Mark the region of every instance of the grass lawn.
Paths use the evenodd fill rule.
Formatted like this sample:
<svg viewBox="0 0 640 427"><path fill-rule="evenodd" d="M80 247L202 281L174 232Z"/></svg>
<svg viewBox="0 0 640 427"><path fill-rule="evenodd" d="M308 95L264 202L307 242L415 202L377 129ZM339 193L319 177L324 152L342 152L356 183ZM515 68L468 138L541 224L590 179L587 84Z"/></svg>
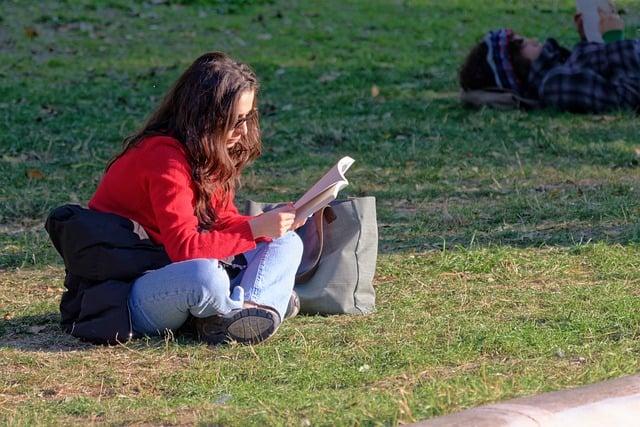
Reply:
<svg viewBox="0 0 640 427"><path fill-rule="evenodd" d="M403 424L490 402L585 384L636 372L639 368L640 278L640 147L638 118L629 112L586 117L545 111L529 113L463 109L457 100L456 70L468 49L488 29L504 25L541 39L552 34L567 46L577 41L572 25L573 1L380 0L366 1L224 0L131 2L123 0L0 1L0 333L0 425L58 424L373 425ZM298 317L284 324L276 336L262 345L210 348L183 337L143 340L117 347L93 347L61 333L56 309L63 289L64 268L42 228L48 210L66 202L86 203L95 189L107 160L118 151L123 136L134 130L185 66L206 50L222 50L252 65L262 81L261 105L265 154L248 170L238 199L291 200L341 156L355 157L345 195L374 195L378 201L380 252L376 278L378 312L367 317ZM629 36L638 35L640 5L620 0Z"/></svg>

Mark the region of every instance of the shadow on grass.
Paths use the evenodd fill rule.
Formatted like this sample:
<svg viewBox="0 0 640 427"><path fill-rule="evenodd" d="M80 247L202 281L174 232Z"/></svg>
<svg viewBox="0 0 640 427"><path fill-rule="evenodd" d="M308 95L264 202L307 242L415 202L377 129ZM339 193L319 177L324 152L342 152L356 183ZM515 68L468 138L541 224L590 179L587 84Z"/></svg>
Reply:
<svg viewBox="0 0 640 427"><path fill-rule="evenodd" d="M396 254L408 251L437 251L459 247L473 248L500 245L521 248L550 246L559 247L571 247L582 244L593 243L621 244L626 245L639 243L638 226L633 224L621 225L607 225L569 224L565 222L546 222L537 224L523 224L514 226L500 227L488 231L460 232L453 230L444 230L423 235L390 236L390 232L381 233L379 244L380 253Z"/></svg>
<svg viewBox="0 0 640 427"><path fill-rule="evenodd" d="M46 313L48 314L22 316L3 321L0 325L0 348L9 348L23 351L44 352L61 352L85 350L97 348L101 346L82 341L64 332L60 323L60 313ZM150 342L160 345L168 339L171 341L176 340L188 345L192 344L199 345L195 331L187 323L182 328L167 337L155 337L133 340L126 344L137 343L142 346L148 346Z"/></svg>
<svg viewBox="0 0 640 427"><path fill-rule="evenodd" d="M3 321L0 327L0 348L11 348L19 350L28 351L61 352L83 350L93 347L91 344L83 342L64 332L61 326L59 313L46 313L48 314L22 316Z"/></svg>

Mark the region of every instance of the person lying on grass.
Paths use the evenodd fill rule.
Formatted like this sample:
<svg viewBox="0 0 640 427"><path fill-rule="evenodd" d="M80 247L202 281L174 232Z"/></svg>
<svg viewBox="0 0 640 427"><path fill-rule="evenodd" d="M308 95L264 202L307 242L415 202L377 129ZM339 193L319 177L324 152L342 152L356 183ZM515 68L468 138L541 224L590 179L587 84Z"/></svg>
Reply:
<svg viewBox="0 0 640 427"><path fill-rule="evenodd" d="M178 79L139 131L125 139L123 150L109 164L89 205L90 209L119 215L136 221L143 227L154 242L163 246L172 263L160 269L149 271L134 282L128 300L133 330L140 335L157 335L180 328L191 314L200 338L212 345L232 340L242 343L258 343L272 335L284 318L296 313L299 303L293 290L295 274L302 255L302 242L293 230L303 224L294 223L295 211L291 204L254 217L240 215L234 204L234 191L244 167L262 152L257 104L259 84L254 73L247 65L235 61L223 53L213 52L200 56Z"/></svg>
<svg viewBox="0 0 640 427"><path fill-rule="evenodd" d="M640 40L623 40L624 23L618 14L600 14L600 29L606 44L585 41L581 14L573 18L582 40L570 50L560 46L556 40L549 38L542 44L535 39L527 38L506 28L488 32L481 42L474 46L459 70L459 82L464 91L498 88L509 90L522 97L537 100L544 106L566 111L598 113L618 109L630 109L637 110L640 106Z"/></svg>

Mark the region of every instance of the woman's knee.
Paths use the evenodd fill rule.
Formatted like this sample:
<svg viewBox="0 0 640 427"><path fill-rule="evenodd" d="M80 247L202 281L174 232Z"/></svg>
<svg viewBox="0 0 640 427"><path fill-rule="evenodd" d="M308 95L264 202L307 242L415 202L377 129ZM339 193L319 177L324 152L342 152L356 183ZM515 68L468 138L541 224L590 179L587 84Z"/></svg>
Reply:
<svg viewBox="0 0 640 427"><path fill-rule="evenodd" d="M227 273L217 260L211 259L195 259L190 261L192 264L192 273L190 279L195 292L203 297L207 298L220 293L229 294L230 281Z"/></svg>
<svg viewBox="0 0 640 427"><path fill-rule="evenodd" d="M292 231L288 231L285 235L276 240L281 244L286 247L287 252L291 255L301 256L303 251L303 244L302 240L298 234Z"/></svg>

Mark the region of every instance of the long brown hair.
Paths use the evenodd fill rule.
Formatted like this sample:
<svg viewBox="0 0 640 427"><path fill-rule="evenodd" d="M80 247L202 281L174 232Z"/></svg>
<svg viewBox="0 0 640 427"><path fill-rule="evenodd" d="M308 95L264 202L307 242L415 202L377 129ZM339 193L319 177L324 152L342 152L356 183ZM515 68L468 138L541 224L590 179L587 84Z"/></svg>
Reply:
<svg viewBox="0 0 640 427"><path fill-rule="evenodd" d="M135 133L125 138L122 151L109 162L107 169L120 157L147 137L154 135L167 135L175 138L185 147L195 189L195 212L201 229L207 230L211 228L217 217L211 202L214 193L224 198L237 187L242 169L262 152L258 115L255 111L259 86L255 73L246 65L235 61L222 52L210 52L201 56L181 75L143 126ZM226 145L227 134L233 129L238 114L236 110L237 101L245 91L254 91L254 112L248 115L246 123L248 131L230 151Z"/></svg>

